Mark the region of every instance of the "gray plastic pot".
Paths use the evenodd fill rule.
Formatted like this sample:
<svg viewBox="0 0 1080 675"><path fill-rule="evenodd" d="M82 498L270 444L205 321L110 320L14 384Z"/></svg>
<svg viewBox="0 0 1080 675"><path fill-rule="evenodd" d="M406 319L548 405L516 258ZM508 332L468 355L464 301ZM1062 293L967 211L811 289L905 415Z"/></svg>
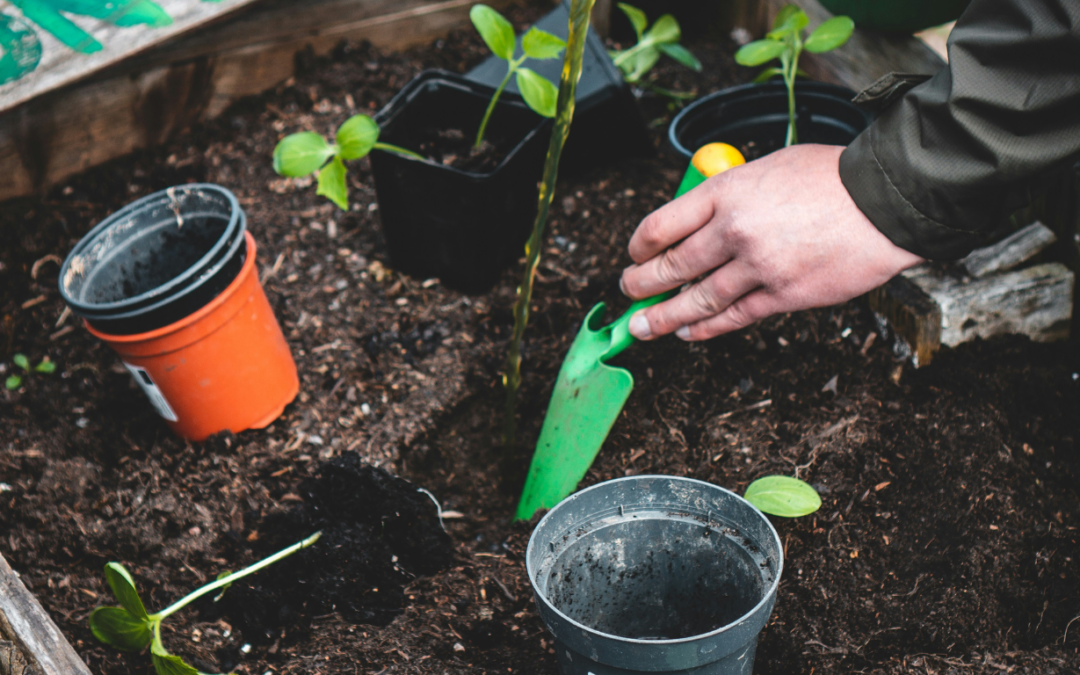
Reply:
<svg viewBox="0 0 1080 675"><path fill-rule="evenodd" d="M696 675L748 675L752 671L758 635L771 614L784 560L778 534L764 515L737 494L703 481L668 476L640 476L607 481L572 495L550 511L534 530L526 553L527 569L541 617L555 638L557 658L563 675L619 675L631 673L692 673Z"/></svg>

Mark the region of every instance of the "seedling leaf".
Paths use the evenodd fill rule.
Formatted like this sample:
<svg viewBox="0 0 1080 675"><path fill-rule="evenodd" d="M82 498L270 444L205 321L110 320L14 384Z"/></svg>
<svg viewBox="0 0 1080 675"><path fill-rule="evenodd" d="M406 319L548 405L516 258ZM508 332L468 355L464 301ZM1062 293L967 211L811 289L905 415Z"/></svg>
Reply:
<svg viewBox="0 0 1080 675"><path fill-rule="evenodd" d="M34 367L35 372L43 374L52 374L56 369L56 363L49 360L44 360Z"/></svg>
<svg viewBox="0 0 1080 675"><path fill-rule="evenodd" d="M765 39L748 43L742 47L736 52L735 57L736 62L744 66L758 66L780 56L783 52L785 48L785 44L781 41L769 39Z"/></svg>
<svg viewBox="0 0 1080 675"><path fill-rule="evenodd" d="M808 25L809 19L804 11L796 7L794 11L788 13L783 22L775 25L772 31L767 34L767 37L778 40L782 39L788 35L802 30Z"/></svg>
<svg viewBox="0 0 1080 675"><path fill-rule="evenodd" d="M617 5L629 19L635 31L638 40L641 40L647 24L647 17L643 11L625 3L618 3Z"/></svg>
<svg viewBox="0 0 1080 675"><path fill-rule="evenodd" d="M522 96L529 107L542 116L551 118L555 116L558 93L558 88L552 83L530 69L522 68L517 71L516 82Z"/></svg>
<svg viewBox="0 0 1080 675"><path fill-rule="evenodd" d="M16 390L21 386L22 382L22 378L17 375L10 375L5 381L5 385L6 389L11 390Z"/></svg>
<svg viewBox="0 0 1080 675"><path fill-rule="evenodd" d="M149 618L136 589L132 578L126 569L121 564L114 562L110 562L105 567L105 573L106 579L120 605L136 618L144 620Z"/></svg>
<svg viewBox="0 0 1080 675"><path fill-rule="evenodd" d="M339 149L338 153L343 160L354 160L366 156L374 146L378 139L380 130L376 122L370 117L366 115L356 115L351 117L339 127L336 136L336 141Z"/></svg>
<svg viewBox="0 0 1080 675"><path fill-rule="evenodd" d="M335 155L330 163L319 170L317 181L317 194L326 197L344 211L348 211L348 194L346 182L346 170L339 156Z"/></svg>
<svg viewBox="0 0 1080 675"><path fill-rule="evenodd" d="M196 669L186 663L178 656L168 653L162 648L161 652L157 651L158 643L155 643L151 650L151 660L158 675L201 675Z"/></svg>
<svg viewBox="0 0 1080 675"><path fill-rule="evenodd" d="M232 583L230 582L222 587L218 595L214 597L213 601L218 602L231 587ZM227 570L222 572L217 575L216 580L220 580L225 578L231 575L233 573Z"/></svg>
<svg viewBox="0 0 1080 675"><path fill-rule="evenodd" d="M768 476L752 482L745 491L744 498L764 513L784 517L801 517L814 512L820 508L821 500L816 491L808 484L800 480L785 476Z"/></svg>
<svg viewBox="0 0 1080 675"><path fill-rule="evenodd" d="M29 360L25 354L18 353L13 356L13 363L25 371L30 372L30 365Z"/></svg>
<svg viewBox="0 0 1080 675"><path fill-rule="evenodd" d="M643 40L649 40L656 43L667 44L676 43L680 40L681 34L681 29L676 19L671 14L664 14L644 33Z"/></svg>
<svg viewBox="0 0 1080 675"><path fill-rule="evenodd" d="M784 7L779 11L774 19L772 29L775 30L779 28L783 25L790 19L792 15L802 10L797 5L789 4Z"/></svg>
<svg viewBox="0 0 1080 675"><path fill-rule="evenodd" d="M335 152L334 148L328 144L322 136L314 132L309 131L289 135L282 139L275 148L273 155L273 168L277 174L289 177L301 177L306 176L319 169Z"/></svg>
<svg viewBox="0 0 1080 675"><path fill-rule="evenodd" d="M774 77L783 75L784 73L783 69L779 67L769 67L760 72L757 77L754 78L753 83L763 83Z"/></svg>
<svg viewBox="0 0 1080 675"><path fill-rule="evenodd" d="M499 13L487 5L477 4L470 9L470 18L475 27L493 54L509 62L513 57L515 46L515 35L512 25Z"/></svg>
<svg viewBox="0 0 1080 675"><path fill-rule="evenodd" d="M662 44L658 45L659 49L665 54L683 65L697 72L702 72L702 64L691 52L681 45L676 43L670 44Z"/></svg>
<svg viewBox="0 0 1080 675"><path fill-rule="evenodd" d="M99 641L122 651L137 652L145 648L152 640L152 632L148 621L135 616L127 610L121 607L97 607L92 612L89 618L89 624L92 632Z"/></svg>
<svg viewBox="0 0 1080 675"><path fill-rule="evenodd" d="M658 46L648 46L632 55L631 58L623 62L622 66L626 81L632 83L637 83L643 75L649 71L658 60L661 53Z"/></svg>
<svg viewBox="0 0 1080 675"><path fill-rule="evenodd" d="M807 51L814 53L826 52L841 46L851 37L854 29L854 22L848 16L838 16L825 21L816 28L806 40L804 47Z"/></svg>
<svg viewBox="0 0 1080 675"><path fill-rule="evenodd" d="M558 57L565 47L565 41L550 33L533 27L522 37L522 47L525 54L532 58L540 60L550 59Z"/></svg>

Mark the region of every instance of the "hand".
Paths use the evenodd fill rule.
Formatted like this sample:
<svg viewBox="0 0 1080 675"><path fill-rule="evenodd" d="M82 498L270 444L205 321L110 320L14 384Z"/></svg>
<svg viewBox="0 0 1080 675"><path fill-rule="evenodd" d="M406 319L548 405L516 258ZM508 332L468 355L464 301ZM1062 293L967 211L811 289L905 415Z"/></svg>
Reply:
<svg viewBox="0 0 1080 675"><path fill-rule="evenodd" d="M774 314L841 303L880 286L901 271L922 262L922 258L894 245L857 208L839 178L838 167L842 146L795 145L716 176L643 219L628 247L635 264L625 270L620 283L624 294L639 300L695 281L677 296L634 314L628 327L635 338L648 340L673 332L683 340L702 340L733 331Z"/></svg>

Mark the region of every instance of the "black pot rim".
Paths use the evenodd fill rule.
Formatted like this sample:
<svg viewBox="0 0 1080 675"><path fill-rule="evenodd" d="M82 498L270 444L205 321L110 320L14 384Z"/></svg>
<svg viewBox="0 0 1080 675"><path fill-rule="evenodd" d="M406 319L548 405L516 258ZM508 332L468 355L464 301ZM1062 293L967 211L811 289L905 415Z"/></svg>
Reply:
<svg viewBox="0 0 1080 675"><path fill-rule="evenodd" d="M668 128L668 140L678 153L689 159L693 156L693 151L687 149L678 141L677 132L685 120L694 116L698 110L713 105L719 100L737 99L745 96L781 92L786 93L786 86L781 82L767 82L763 83L751 83L729 87L705 96L687 106L675 116ZM796 81L796 92L823 95L849 103L856 93L842 85L806 80Z"/></svg>
<svg viewBox="0 0 1080 675"><path fill-rule="evenodd" d="M192 183L167 188L136 200L107 217L84 236L67 257L60 270L58 288L63 299L77 315L89 318L118 318L154 308L162 303L183 295L213 275L207 273L210 268L218 268L231 257L236 245L235 239L243 241L242 233L246 226L246 219L242 217L242 210L236 196L224 186L208 183ZM172 199L177 191L205 190L218 193L226 198L230 206L229 222L218 241L194 264L184 272L165 283L136 296L115 302L97 304L81 302L68 293L64 280L77 257L95 243L104 232L153 202L165 197ZM242 231L238 238L234 236L238 225Z"/></svg>
<svg viewBox="0 0 1080 675"><path fill-rule="evenodd" d="M381 129L385 126L391 124L394 118L412 99L420 85L427 81L441 79L447 81L456 88L467 90L485 90L489 97L494 94L495 89L453 72L440 69L425 69L404 86L373 118ZM421 160L405 157L392 152L382 151L412 161L421 161L438 169L477 179L489 178L501 171L524 146L539 132L552 124L552 120L543 117L529 109L539 120L530 132L524 135L518 142L491 171L484 173L471 172L439 163L427 158ZM527 108L522 97L504 90L496 106L496 114L499 107L505 105L514 105Z"/></svg>

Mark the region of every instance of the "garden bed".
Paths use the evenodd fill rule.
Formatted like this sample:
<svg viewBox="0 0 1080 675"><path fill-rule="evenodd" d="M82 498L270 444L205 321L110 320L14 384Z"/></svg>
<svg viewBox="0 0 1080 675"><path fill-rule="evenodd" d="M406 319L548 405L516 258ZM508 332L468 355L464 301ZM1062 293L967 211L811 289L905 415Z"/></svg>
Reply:
<svg viewBox="0 0 1080 675"><path fill-rule="evenodd" d="M274 175L269 154L282 134L312 128L328 133L355 111L375 111L423 67L465 71L486 55L474 33L464 32L405 54L385 54L359 44L339 48L330 60L309 62L295 80L168 144L82 174L43 198L0 204L0 354L27 353L35 363L46 355L59 365L54 376L33 375L21 390L0 395L0 549L96 674L146 673L148 657L121 654L96 643L86 624L92 607L113 602L100 572L105 561L120 560L131 570L149 606L159 608L219 574L255 561L296 529L325 524L302 513L319 500L326 476L359 459L411 480L440 499L453 550L440 543L434 510L395 492L412 509L427 552L409 535L365 546L362 532L322 540L379 554L384 574L367 579L354 570L342 583L313 583L309 601L274 594L334 557L310 549L229 591L219 607L206 600L170 618L164 637L168 647L208 673L555 673L551 643L534 610L522 555L531 527L509 522L518 488L501 481L499 369L509 334L516 268L489 295L468 297L389 271L367 159L350 172L352 211L344 215L301 184ZM863 300L835 308L776 317L755 328L697 345L670 339L633 347L618 358L638 379L634 392L585 483L644 472L690 476L740 491L756 476L795 472L822 492L823 509L803 520L774 519L788 556L774 614L759 643L757 673L1080 673L1080 599L1080 381L1076 345L997 339L943 350L931 367L916 372L895 358ZM57 263L93 224L138 196L190 180L220 183L238 194L259 245L259 270L301 370L301 395L270 428L189 445L171 435L114 355L63 313L55 281ZM628 238L641 218L673 195L684 166L663 144L665 108L647 103L659 156L565 176L556 194L524 357L518 474L525 465L562 359L587 309L601 299L623 309L618 283ZM706 66L701 76L664 62L659 68L664 85L706 93L750 78L730 60L736 45L717 37L687 42ZM547 9L538 3L510 12L519 30ZM378 523L402 518L387 507Z"/></svg>

